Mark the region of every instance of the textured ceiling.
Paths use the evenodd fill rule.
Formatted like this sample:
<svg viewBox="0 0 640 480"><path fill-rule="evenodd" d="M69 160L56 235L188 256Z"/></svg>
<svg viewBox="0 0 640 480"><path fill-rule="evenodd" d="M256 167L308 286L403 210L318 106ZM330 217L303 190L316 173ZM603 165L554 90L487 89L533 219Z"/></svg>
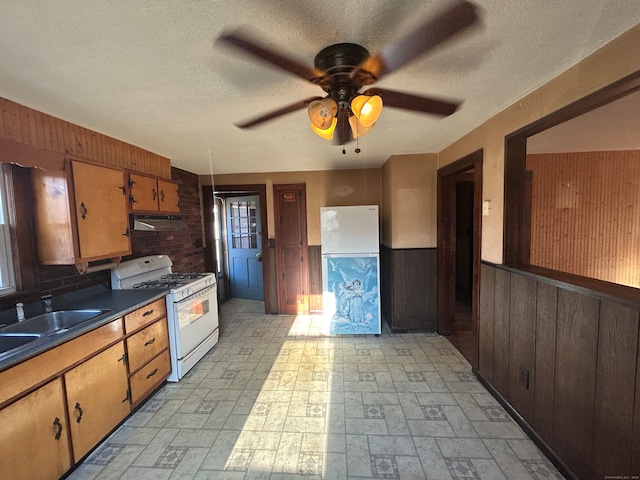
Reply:
<svg viewBox="0 0 640 480"><path fill-rule="evenodd" d="M354 153L355 144L349 144L344 155L340 148L313 135L304 109L250 130L239 130L234 123L323 92L318 87L213 43L226 26L251 25L272 46L311 66L316 53L327 45L342 42L360 43L373 53L443 6L445 2L418 0L264 0L260 1L238 0L3 0L0 21L0 96L171 158L172 165L197 174L311 170L380 166L392 154L437 152L518 99L543 84L640 21L638 0L530 1L478 0L484 23L380 81L376 86L463 101L462 108L446 119L386 108L372 131L358 143L362 153Z"/></svg>

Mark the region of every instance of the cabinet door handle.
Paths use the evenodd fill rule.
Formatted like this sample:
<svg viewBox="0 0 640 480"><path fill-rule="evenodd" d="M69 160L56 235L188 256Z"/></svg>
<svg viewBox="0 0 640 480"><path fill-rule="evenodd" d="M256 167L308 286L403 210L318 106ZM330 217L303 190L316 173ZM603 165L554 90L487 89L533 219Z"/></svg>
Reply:
<svg viewBox="0 0 640 480"><path fill-rule="evenodd" d="M127 402L130 398L130 391L131 390L127 389L125 398L122 400L122 404L123 403Z"/></svg>
<svg viewBox="0 0 640 480"><path fill-rule="evenodd" d="M82 203L81 201L80 208L81 217L83 220L86 219L87 211L87 209L83 201Z"/></svg>
<svg viewBox="0 0 640 480"><path fill-rule="evenodd" d="M152 310L145 311L142 315L144 317L145 317L152 314L154 311L154 309L150 309Z"/></svg>
<svg viewBox="0 0 640 480"><path fill-rule="evenodd" d="M124 353L123 354L118 360L118 362L122 361L124 366L127 362L127 355L128 354Z"/></svg>
<svg viewBox="0 0 640 480"><path fill-rule="evenodd" d="M124 196L125 194L126 196L126 189L127 189L126 185L121 186L117 187L120 188L122 191Z"/></svg>
<svg viewBox="0 0 640 480"><path fill-rule="evenodd" d="M163 203L164 201L164 196L165 198L164 191L162 190L160 190L160 199Z"/></svg>
<svg viewBox="0 0 640 480"><path fill-rule="evenodd" d="M144 344L144 346L148 346L154 343L155 341L155 337L151 339Z"/></svg>
<svg viewBox="0 0 640 480"><path fill-rule="evenodd" d="M54 437L56 439L54 440L59 440L61 437L63 429L63 427L58 417L56 417L53 422L53 424L56 428L57 426L57 431Z"/></svg>
<svg viewBox="0 0 640 480"><path fill-rule="evenodd" d="M157 196L157 192L155 188L153 188L152 191L152 197L154 201L156 200Z"/></svg>
<svg viewBox="0 0 640 480"><path fill-rule="evenodd" d="M158 369L159 368L155 368L153 371L148 374L146 378L148 379L155 375L157 373Z"/></svg>
<svg viewBox="0 0 640 480"><path fill-rule="evenodd" d="M78 412L78 415L75 422L80 423L82 418L83 412L83 411L79 403L80 402L77 402L74 407Z"/></svg>
<svg viewBox="0 0 640 480"><path fill-rule="evenodd" d="M129 228L126 228L125 233L121 234L124 236L128 236L126 237L130 236L130 232Z"/></svg>

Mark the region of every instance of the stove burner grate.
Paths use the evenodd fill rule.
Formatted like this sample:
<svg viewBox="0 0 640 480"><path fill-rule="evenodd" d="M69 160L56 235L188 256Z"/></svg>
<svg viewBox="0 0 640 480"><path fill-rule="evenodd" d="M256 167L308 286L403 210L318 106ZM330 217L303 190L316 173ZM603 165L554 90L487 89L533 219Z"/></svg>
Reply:
<svg viewBox="0 0 640 480"><path fill-rule="evenodd" d="M150 289L171 288L175 288L183 286L187 284L187 282L178 280L167 279L163 278L164 279L158 280L147 281L132 285L134 289Z"/></svg>

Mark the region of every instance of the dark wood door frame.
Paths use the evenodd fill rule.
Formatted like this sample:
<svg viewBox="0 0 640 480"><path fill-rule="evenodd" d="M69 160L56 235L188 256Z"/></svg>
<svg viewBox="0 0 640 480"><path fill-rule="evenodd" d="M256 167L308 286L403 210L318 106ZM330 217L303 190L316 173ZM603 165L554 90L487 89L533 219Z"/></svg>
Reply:
<svg viewBox="0 0 640 480"><path fill-rule="evenodd" d="M438 170L437 206L438 261L438 320L437 331L442 332L449 319L453 318L455 302L455 258L456 246L455 223L455 202L450 199L451 194L455 195L455 183L457 175L473 169L474 187L473 246L472 273L472 312L471 316L472 332L474 338L475 352L470 360L473 371L477 371L478 361L478 351L477 344L478 332L479 279L481 252L482 180L483 150L481 149L464 157L457 161Z"/></svg>
<svg viewBox="0 0 640 480"><path fill-rule="evenodd" d="M231 196L234 194L257 194L260 199L261 235L262 252L263 274L264 300L265 313L274 311L275 306L271 305L270 283L269 280L271 275L268 242L266 187L266 184L248 184L244 185L202 185L203 203L205 210L205 220L207 217L207 209L213 205L213 193L219 193L223 196Z"/></svg>

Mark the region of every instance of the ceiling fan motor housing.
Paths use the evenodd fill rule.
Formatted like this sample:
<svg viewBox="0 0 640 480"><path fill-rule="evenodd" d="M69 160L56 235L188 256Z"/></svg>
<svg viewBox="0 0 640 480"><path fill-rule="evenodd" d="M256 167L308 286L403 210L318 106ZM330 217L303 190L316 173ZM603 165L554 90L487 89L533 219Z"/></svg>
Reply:
<svg viewBox="0 0 640 480"><path fill-rule="evenodd" d="M355 76L351 77L353 71L367 59L370 55L367 49L359 45L351 43L338 43L325 48L318 53L314 59L314 66L327 74L318 81L319 86L332 98L338 103L339 111L348 111L350 102L362 86L373 82L373 78L370 73L364 70L359 70Z"/></svg>

